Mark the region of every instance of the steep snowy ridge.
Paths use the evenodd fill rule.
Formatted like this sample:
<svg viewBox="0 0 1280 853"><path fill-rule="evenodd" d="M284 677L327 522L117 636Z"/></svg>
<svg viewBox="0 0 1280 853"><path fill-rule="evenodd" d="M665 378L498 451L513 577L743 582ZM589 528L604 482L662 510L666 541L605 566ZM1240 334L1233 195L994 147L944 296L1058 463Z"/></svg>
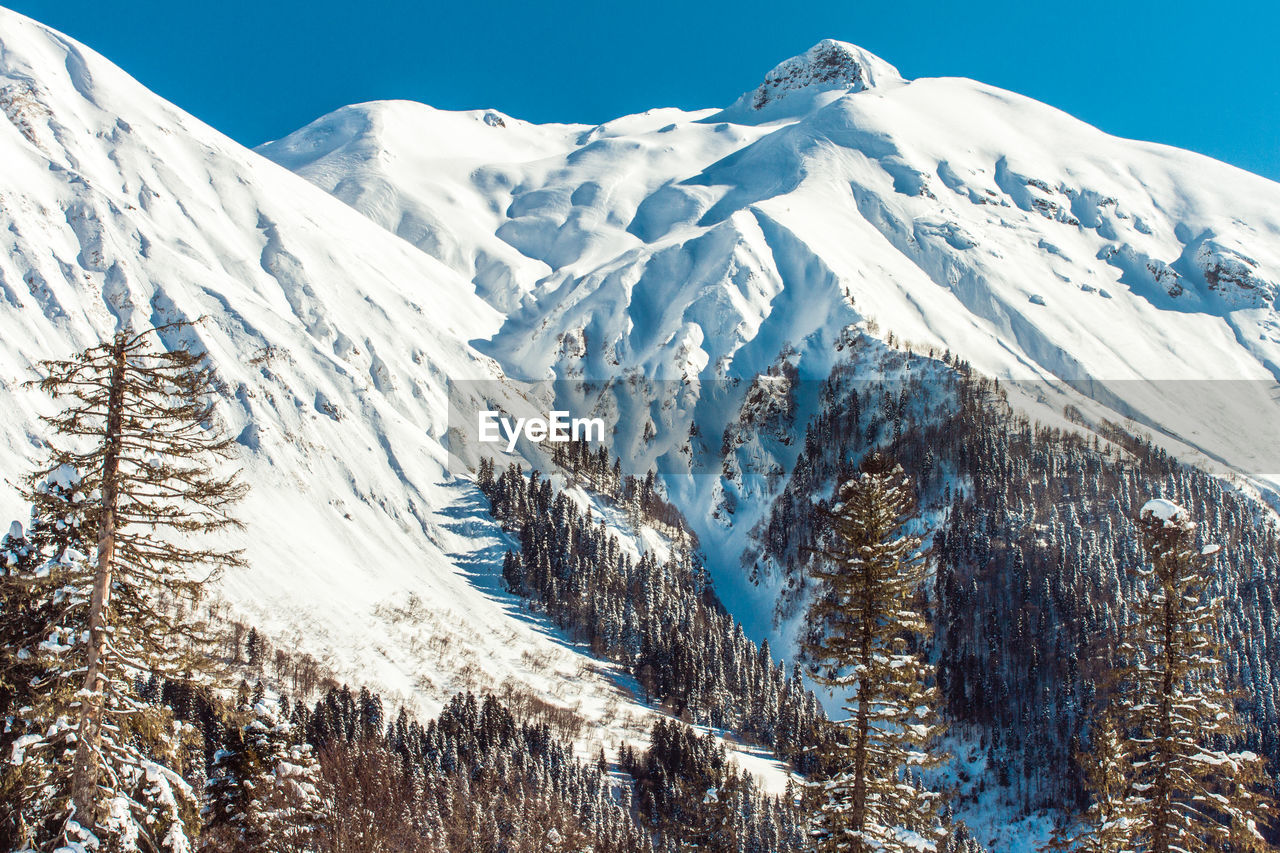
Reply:
<svg viewBox="0 0 1280 853"><path fill-rule="evenodd" d="M464 340L493 330L496 314L473 295L467 283L325 195L167 105L89 50L6 11L0 20L1 68L8 121L0 125L6 251L0 259L3 304L0 348L5 380L4 464L8 476L17 477L38 451L37 397L20 387L38 358L64 355L120 327L208 315L210 320L194 332L234 397L222 409L229 431L239 437L253 490L246 512L251 573L227 578L227 588L250 617L278 621L276 629L308 624L319 654L342 649L369 598L391 593L396 579L362 580L377 564L402 565L424 550L419 566L445 569L443 527L433 514L447 503L441 445L444 376L459 372L494 375ZM399 344L395 330L415 316L425 325L428 307L434 332L412 347ZM3 507L11 517L21 514L14 494L6 491Z"/></svg>

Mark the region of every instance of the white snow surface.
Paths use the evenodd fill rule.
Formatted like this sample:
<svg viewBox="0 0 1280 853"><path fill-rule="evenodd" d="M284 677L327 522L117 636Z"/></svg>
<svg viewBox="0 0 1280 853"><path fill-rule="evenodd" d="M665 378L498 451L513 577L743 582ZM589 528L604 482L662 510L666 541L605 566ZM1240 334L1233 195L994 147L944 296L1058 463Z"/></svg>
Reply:
<svg viewBox="0 0 1280 853"><path fill-rule="evenodd" d="M1188 517L1185 509L1179 505L1166 499L1157 498L1147 501L1141 509L1140 516L1145 516L1149 514L1166 523L1175 521Z"/></svg>

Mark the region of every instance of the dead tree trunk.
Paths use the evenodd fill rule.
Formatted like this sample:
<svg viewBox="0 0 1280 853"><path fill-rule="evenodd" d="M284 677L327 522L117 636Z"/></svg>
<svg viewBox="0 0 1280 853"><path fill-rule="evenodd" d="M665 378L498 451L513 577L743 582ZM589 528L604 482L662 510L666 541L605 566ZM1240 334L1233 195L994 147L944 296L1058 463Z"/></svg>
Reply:
<svg viewBox="0 0 1280 853"><path fill-rule="evenodd" d="M119 496L119 473L126 365L126 337L119 334L115 337L103 450L101 504L98 529L97 562L89 613L89 639L73 773L72 794L76 815L82 825L93 825L97 822L101 737L106 684L105 661L108 651L108 611L110 604L116 533L116 518Z"/></svg>

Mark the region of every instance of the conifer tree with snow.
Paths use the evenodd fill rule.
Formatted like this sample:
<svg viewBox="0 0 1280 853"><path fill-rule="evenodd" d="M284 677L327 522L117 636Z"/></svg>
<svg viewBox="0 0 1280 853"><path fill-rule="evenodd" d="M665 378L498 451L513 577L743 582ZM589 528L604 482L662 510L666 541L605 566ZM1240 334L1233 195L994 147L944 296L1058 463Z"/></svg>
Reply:
<svg viewBox="0 0 1280 853"><path fill-rule="evenodd" d="M321 812L319 767L310 745L295 734L293 725L273 707L262 701L239 707L240 724L229 730L226 742L215 754L206 788L205 825L200 848L209 853L285 853L310 849Z"/></svg>
<svg viewBox="0 0 1280 853"><path fill-rule="evenodd" d="M945 833L940 822L941 797L919 785L919 772L942 761L934 746L942 727L936 712L939 700L932 666L922 659L918 646L930 629L918 603L926 571L919 538L906 531L915 509L912 488L901 468L880 455L872 453L855 476L841 487L828 517L829 534L811 573L821 583L808 614L811 636L807 649L817 682L846 693L848 718L841 722L827 763L810 783L809 799L813 802L812 849L855 853L936 851Z"/></svg>
<svg viewBox="0 0 1280 853"><path fill-rule="evenodd" d="M1086 787L1092 792L1093 800L1085 816L1088 830L1075 839L1065 827L1060 827L1045 849L1051 851L1076 849L1090 853L1115 853L1124 849L1127 817L1133 804L1129 798L1129 788L1132 771L1124 740L1111 710L1107 710L1095 721L1091 735L1091 749L1080 756Z"/></svg>
<svg viewBox="0 0 1280 853"><path fill-rule="evenodd" d="M44 608L57 614L55 630L39 620L18 627L5 641L30 650L48 675L26 682L22 716L26 734L17 740L11 760L22 772L23 843L35 850L71 849L187 851L198 825L197 796L184 778L195 730L137 694L151 676L198 684L212 669L213 642L196 609L206 582L217 570L240 563L239 554L209 545L204 536L239 526L229 510L244 492L236 477L216 470L233 447L218 429L213 410L214 376L202 356L185 349L156 349L157 337L177 337L191 328L179 323L135 333L124 332L69 359L44 362L39 387L66 406L46 421L52 432L46 464L28 480L28 498L39 511L57 501L46 484L58 478L63 492L84 500L91 546L56 550L56 514L42 578L17 596L26 608Z"/></svg>
<svg viewBox="0 0 1280 853"><path fill-rule="evenodd" d="M78 474L69 466L60 466L34 486L31 521L26 531L16 520L0 544L0 754L5 760L0 767L0 849L16 849L33 835L32 810L40 790L31 783L40 776L41 761L10 761L12 756L26 756L26 746L39 738L39 710L55 698L65 701L75 686L58 678L65 667L64 657L84 623L88 569L84 555L90 548L88 501L81 489Z"/></svg>
<svg viewBox="0 0 1280 853"><path fill-rule="evenodd" d="M255 628L251 628L246 639L245 649L247 660L250 666L256 669L261 670L265 656L265 647L262 639Z"/></svg>
<svg viewBox="0 0 1280 853"><path fill-rule="evenodd" d="M1096 802L1090 813L1091 828L1085 840L1087 849L1160 853L1197 853L1270 850L1261 829L1273 815L1273 804L1267 794L1264 759L1250 752L1231 752L1221 748L1242 736L1232 697L1223 684L1224 675L1214 631L1223 619L1221 598L1212 595L1212 565L1217 546L1198 547L1196 525L1184 508L1161 498L1145 504L1138 520L1145 560L1132 570L1139 594L1132 606L1133 616L1118 650L1123 664L1111 706L1124 740L1118 743L1104 721L1097 736L1088 781Z"/></svg>

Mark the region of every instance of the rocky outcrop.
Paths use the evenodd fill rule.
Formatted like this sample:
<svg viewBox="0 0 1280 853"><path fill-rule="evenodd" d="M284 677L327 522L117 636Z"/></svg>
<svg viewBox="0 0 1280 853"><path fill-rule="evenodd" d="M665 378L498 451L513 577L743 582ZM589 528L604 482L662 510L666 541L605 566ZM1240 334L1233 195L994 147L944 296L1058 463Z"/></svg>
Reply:
<svg viewBox="0 0 1280 853"><path fill-rule="evenodd" d="M856 46L827 38L803 54L789 59L772 69L751 95L751 108L758 110L794 91L812 89L859 92L890 80L902 81L901 76L893 66L876 56Z"/></svg>

